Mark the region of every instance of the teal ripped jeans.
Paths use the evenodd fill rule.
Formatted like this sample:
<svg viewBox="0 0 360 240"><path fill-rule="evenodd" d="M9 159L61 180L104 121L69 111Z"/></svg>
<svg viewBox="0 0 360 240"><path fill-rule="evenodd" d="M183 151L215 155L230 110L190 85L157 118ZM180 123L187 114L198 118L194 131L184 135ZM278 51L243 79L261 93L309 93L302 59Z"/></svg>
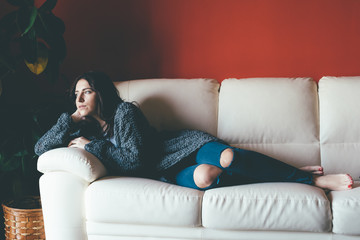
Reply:
<svg viewBox="0 0 360 240"><path fill-rule="evenodd" d="M254 183L271 182L289 182L309 184L313 184L313 176L311 173L300 170L292 166L270 157L257 152L236 148L217 142L209 142L200 148L197 153L194 161L194 165L185 168L179 171L176 175L176 184L183 186L200 190L204 190L224 186L230 186ZM207 164L215 166L223 170L222 172L209 187L204 188L200 188L195 184L194 177L194 171L200 164ZM228 148L233 149L233 159L229 167L223 168L220 163L220 157L222 152Z"/></svg>

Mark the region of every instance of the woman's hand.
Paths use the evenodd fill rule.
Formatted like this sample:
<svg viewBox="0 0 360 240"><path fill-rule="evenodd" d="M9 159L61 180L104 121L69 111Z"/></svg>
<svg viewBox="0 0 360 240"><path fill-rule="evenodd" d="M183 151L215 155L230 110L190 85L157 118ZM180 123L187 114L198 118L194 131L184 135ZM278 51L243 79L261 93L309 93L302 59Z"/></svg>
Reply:
<svg viewBox="0 0 360 240"><path fill-rule="evenodd" d="M69 142L68 147L72 147L84 149L85 145L91 141L83 137L79 137L77 138L76 138L70 141L70 144Z"/></svg>
<svg viewBox="0 0 360 240"><path fill-rule="evenodd" d="M82 116L81 115L77 109L71 116L72 120L76 123L81 122L79 121L84 120L84 117Z"/></svg>

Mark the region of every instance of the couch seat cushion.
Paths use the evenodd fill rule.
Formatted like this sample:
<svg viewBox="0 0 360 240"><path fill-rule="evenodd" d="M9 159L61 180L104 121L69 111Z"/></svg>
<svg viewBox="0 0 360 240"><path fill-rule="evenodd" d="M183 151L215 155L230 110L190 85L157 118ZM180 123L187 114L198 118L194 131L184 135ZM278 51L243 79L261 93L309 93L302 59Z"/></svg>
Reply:
<svg viewBox="0 0 360 240"><path fill-rule="evenodd" d="M360 182L355 182L353 190L343 191L333 191L329 193L329 197L332 203L333 217L333 232L339 234L360 235L359 219L360 213Z"/></svg>
<svg viewBox="0 0 360 240"><path fill-rule="evenodd" d="M303 184L291 183L261 183L230 187L220 188L206 191L203 198L203 226L207 228L211 228L235 230L274 230L297 231L325 232L331 230L331 217L330 203L322 189Z"/></svg>
<svg viewBox="0 0 360 240"><path fill-rule="evenodd" d="M110 223L137 224L144 224L189 227L201 226L201 200L204 192L148 179L127 177L106 177L91 184L86 191L86 217L88 221Z"/></svg>

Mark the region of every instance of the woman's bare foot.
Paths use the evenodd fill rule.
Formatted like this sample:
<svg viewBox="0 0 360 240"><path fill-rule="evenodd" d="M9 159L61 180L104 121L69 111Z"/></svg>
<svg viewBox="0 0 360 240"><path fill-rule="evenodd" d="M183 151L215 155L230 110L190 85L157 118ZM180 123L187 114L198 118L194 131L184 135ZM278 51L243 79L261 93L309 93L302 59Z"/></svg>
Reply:
<svg viewBox="0 0 360 240"><path fill-rule="evenodd" d="M309 172L315 175L324 175L324 172L322 167L320 166L306 166L299 168L299 169L303 171Z"/></svg>
<svg viewBox="0 0 360 240"><path fill-rule="evenodd" d="M348 174L329 174L331 175L319 176L314 176L313 181L315 186L325 189L337 191L346 190L352 189L353 181L352 177Z"/></svg>

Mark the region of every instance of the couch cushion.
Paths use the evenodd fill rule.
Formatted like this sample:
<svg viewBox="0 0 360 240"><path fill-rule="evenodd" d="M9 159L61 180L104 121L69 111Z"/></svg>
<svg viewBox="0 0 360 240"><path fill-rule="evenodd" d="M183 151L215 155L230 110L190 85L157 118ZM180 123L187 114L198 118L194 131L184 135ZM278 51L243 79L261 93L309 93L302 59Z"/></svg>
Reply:
<svg viewBox="0 0 360 240"><path fill-rule="evenodd" d="M148 179L127 177L106 177L91 184L86 191L86 216L88 221L108 223L137 224L162 225L169 226L192 227L201 225L201 200L204 192Z"/></svg>
<svg viewBox="0 0 360 240"><path fill-rule="evenodd" d="M318 103L317 88L316 84L311 78L250 78L248 79L227 79L222 82L219 98L218 136L234 146L251 150L257 151L298 167L309 165L320 165L319 134Z"/></svg>
<svg viewBox="0 0 360 240"><path fill-rule="evenodd" d="M260 184L253 184L231 187L227 187L210 190L205 192L203 199L203 226L207 228L211 228L235 230L274 230L322 232L331 230L331 215L330 204L323 190L309 185L293 183L262 183Z"/></svg>
<svg viewBox="0 0 360 240"><path fill-rule="evenodd" d="M322 165L327 173L350 173L354 178L358 179L360 172L360 163L359 159L360 153L360 92L360 77L323 77L319 82L319 95L320 117L320 136Z"/></svg>
<svg viewBox="0 0 360 240"><path fill-rule="evenodd" d="M329 193L329 197L331 201L332 205L333 217L333 232L339 234L360 235L360 226L359 222L360 210L360 182L355 182L353 190L343 191L333 191Z"/></svg>
<svg viewBox="0 0 360 240"><path fill-rule="evenodd" d="M197 129L207 132L213 135L217 134L218 93L219 87L219 83L213 79L144 79L121 82L116 82L115 85L119 91L121 97L127 101L136 101L147 118L153 126L160 130Z"/></svg>

